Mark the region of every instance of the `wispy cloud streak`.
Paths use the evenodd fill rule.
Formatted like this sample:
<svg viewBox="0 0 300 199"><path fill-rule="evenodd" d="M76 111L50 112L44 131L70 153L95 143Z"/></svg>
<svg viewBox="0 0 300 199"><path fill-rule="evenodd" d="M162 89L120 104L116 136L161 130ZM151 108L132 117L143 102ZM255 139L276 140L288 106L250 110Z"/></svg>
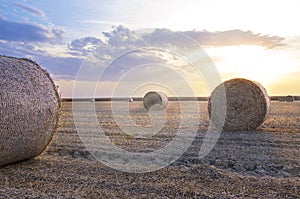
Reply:
<svg viewBox="0 0 300 199"><path fill-rule="evenodd" d="M29 12L30 12L35 15L39 16L44 17L46 16L44 12L41 10L37 8L33 7L32 7L18 3L17 4L16 2L12 4Z"/></svg>

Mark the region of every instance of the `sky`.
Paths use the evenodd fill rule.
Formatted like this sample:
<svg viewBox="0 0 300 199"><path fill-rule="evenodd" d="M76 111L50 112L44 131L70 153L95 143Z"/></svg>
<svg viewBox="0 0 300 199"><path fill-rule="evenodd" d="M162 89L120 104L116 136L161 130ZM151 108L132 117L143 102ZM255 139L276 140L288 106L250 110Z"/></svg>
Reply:
<svg viewBox="0 0 300 199"><path fill-rule="evenodd" d="M0 7L0 54L10 56L30 58L38 63L50 73L56 84L60 86L63 97L83 97L140 96L150 89L159 89L171 95L190 96L208 96L213 89L220 83L229 79L238 77L245 78L261 83L267 90L270 95L300 95L300 31L298 20L300 16L299 7L300 3L296 0L270 1L247 0L243 1L233 0L222 1L212 0L129 0L125 1L113 0L2 0Z"/></svg>

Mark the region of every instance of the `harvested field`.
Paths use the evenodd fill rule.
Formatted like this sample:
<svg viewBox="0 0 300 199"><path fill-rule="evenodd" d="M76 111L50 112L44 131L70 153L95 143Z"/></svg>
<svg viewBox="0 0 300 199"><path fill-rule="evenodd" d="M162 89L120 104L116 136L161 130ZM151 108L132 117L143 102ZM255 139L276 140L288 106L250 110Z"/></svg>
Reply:
<svg viewBox="0 0 300 199"><path fill-rule="evenodd" d="M188 117L192 119L199 119L200 123L197 134L190 148L176 161L169 166L159 170L143 174L125 173L110 168L98 161L87 151L75 129L72 113L72 102L66 102L62 104L62 114L59 129L48 149L38 157L32 160L6 166L0 168L0 198L84 198L236 198L298 198L300 194L300 102L296 101L292 103L271 102L271 112L261 127L255 131L247 132L223 132L213 150L203 159L198 158L198 153L209 124L207 109L207 102L199 102L200 115L191 113ZM111 112L110 102L96 102L96 113L102 129L115 145L128 151L137 152L147 152L156 150L165 146L175 137L181 119L179 102L169 102L166 112L167 114L166 123L159 133L149 138L136 138L123 133L114 121L114 117ZM129 106L131 119L139 125L145 125L151 122L142 102L113 102L120 106ZM83 110L81 114L83 118L91 114ZM188 124L182 124L187 131L191 128ZM81 123L88 128L95 128L86 123ZM190 102L180 102L189 105Z"/></svg>

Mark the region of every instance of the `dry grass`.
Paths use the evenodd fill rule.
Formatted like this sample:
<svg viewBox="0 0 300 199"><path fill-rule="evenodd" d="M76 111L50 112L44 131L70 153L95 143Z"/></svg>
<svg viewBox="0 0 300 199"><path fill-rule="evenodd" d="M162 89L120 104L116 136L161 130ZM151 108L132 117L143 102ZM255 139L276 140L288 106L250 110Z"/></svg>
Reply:
<svg viewBox="0 0 300 199"><path fill-rule="evenodd" d="M25 198L33 198L37 197L44 198L298 198L300 188L300 152L300 102L288 103L272 103L270 115L261 128L254 132L223 133L214 149L208 156L201 160L197 159L197 151L208 126L208 114L206 108L207 103L201 102L199 106L201 115L190 115L191 119L198 118L200 122L199 131L194 143L184 156L170 166L157 171L144 174L137 174L125 173L114 170L95 160L84 147L79 137L76 133L74 124L72 120L71 103L63 103L63 111L59 130L49 148L40 156L32 160L11 165L0 168L0 197ZM110 137L121 147L127 150L144 150L145 145L150 151L161 147L175 135L166 133L176 130L180 116L177 102L170 102L166 110L168 114L167 124L160 134L149 140L134 139L122 134L114 123L108 102L96 103L97 115L100 123ZM149 122L146 112L141 102L134 102L129 104L133 120L145 124ZM257 164L255 170L246 170L250 166L244 164L249 162ZM285 177L283 171L288 172L291 176ZM263 168L266 173L259 173ZM243 168L237 168L239 164Z"/></svg>
<svg viewBox="0 0 300 199"><path fill-rule="evenodd" d="M63 198L169 198L241 198L245 197L251 198L255 197L260 198L275 198L298 197L300 185L299 179L295 178L287 179L268 177L260 177L244 176L236 173L224 171L207 165L195 165L189 168L181 167L170 167L162 169L158 171L144 174L134 174L122 173L108 168L97 162L79 159L55 157L51 156L42 156L33 161L24 162L16 165L12 165L1 169L1 183L0 196L22 197Z"/></svg>

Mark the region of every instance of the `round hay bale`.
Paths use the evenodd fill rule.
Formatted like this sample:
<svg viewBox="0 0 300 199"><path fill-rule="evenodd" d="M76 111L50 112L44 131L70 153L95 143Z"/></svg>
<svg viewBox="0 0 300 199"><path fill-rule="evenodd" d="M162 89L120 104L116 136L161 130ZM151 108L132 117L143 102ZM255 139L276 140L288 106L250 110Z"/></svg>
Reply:
<svg viewBox="0 0 300 199"><path fill-rule="evenodd" d="M285 99L286 101L287 102L293 102L294 101L294 97L290 95L288 95L288 97L287 95Z"/></svg>
<svg viewBox="0 0 300 199"><path fill-rule="evenodd" d="M168 99L166 95L162 92L160 92L150 91L144 95L143 102L144 107L148 110L153 106L155 105L156 108L160 109L164 109L166 108L168 103Z"/></svg>
<svg viewBox="0 0 300 199"><path fill-rule="evenodd" d="M0 85L1 89L0 102L0 166L19 161L33 158L42 153L51 140L57 128L58 124L59 114L61 105L59 96L54 83L47 72L34 62L29 59L0 56Z"/></svg>
<svg viewBox="0 0 300 199"><path fill-rule="evenodd" d="M250 81L250 80L239 78L235 78L237 79L232 79L221 84L213 91L209 99L208 108L209 116L211 120L215 127L228 131L244 131L253 130L260 126L264 121L268 114L270 110L270 99L266 91L259 83ZM223 109L225 111L220 113Z"/></svg>

